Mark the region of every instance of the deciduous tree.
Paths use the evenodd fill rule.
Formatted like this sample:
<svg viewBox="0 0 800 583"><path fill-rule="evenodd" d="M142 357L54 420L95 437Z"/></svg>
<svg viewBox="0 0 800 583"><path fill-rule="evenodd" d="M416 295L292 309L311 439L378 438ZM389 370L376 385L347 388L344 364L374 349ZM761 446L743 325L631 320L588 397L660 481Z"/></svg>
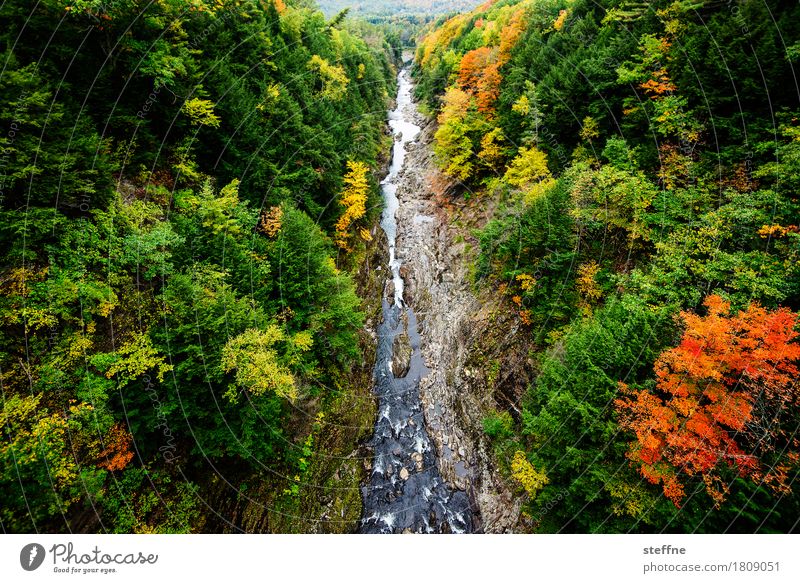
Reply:
<svg viewBox="0 0 800 583"><path fill-rule="evenodd" d="M742 475L782 491L788 490L787 469L798 461L796 440L786 431L795 425L800 388L797 384L800 345L797 341L797 315L786 308L769 311L755 304L733 315L730 304L717 295L710 295L704 303L708 313L704 316L686 312L680 314L686 328L680 345L661 354L655 365L657 391L637 390L621 385L622 396L616 402L622 427L636 433L628 455L649 482L662 485L665 495L679 506L684 497L687 478L701 477L714 501L720 504L728 490L722 470L727 467Z"/></svg>

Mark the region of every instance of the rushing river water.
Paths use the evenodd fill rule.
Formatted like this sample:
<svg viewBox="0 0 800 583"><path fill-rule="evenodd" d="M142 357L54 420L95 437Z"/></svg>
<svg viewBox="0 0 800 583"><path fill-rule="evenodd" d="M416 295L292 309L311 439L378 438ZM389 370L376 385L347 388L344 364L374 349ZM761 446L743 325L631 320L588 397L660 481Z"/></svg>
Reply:
<svg viewBox="0 0 800 583"><path fill-rule="evenodd" d="M434 532L472 532L472 517L468 497L465 492L451 489L439 473L434 449L426 429L419 393L420 381L428 372L421 354L416 316L403 300L404 284L400 271L401 263L396 250L397 229L396 212L400 204L397 194L406 157L406 145L416 139L421 128L413 123L416 110L411 97L412 84L407 69L403 69L398 76L397 108L389 113L389 123L395 138L391 167L381 186L385 204L381 222L389 247L389 265L393 279L394 301L383 299L383 320L379 327L376 363L374 372L375 390L379 402L378 417L370 446L375 454L369 483L363 489L364 511L361 528L363 533ZM408 372L403 378L395 378L392 367L394 338L406 331L412 350Z"/></svg>

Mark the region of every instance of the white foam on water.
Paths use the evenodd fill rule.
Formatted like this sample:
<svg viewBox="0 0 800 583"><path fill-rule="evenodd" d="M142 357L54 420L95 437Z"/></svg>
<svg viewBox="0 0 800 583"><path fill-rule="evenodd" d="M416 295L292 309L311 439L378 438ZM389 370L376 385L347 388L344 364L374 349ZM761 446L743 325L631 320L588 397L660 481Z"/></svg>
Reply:
<svg viewBox="0 0 800 583"><path fill-rule="evenodd" d="M395 514L393 513L388 513L387 515L380 517L380 519L390 530L393 526L395 521Z"/></svg>
<svg viewBox="0 0 800 583"><path fill-rule="evenodd" d="M403 167L406 155L406 145L416 140L422 128L405 118L405 108L411 105L412 101L411 90L412 85L407 71L403 70L398 76L398 92L396 108L389 113L389 125L395 139L393 150L392 159L388 173L381 183L381 187L384 200L384 208L381 221L381 226L387 236L389 251L389 266L393 276L395 305L399 307L403 305L404 282L400 274L402 263L396 256L396 244L397 232L396 213L399 207L397 179Z"/></svg>

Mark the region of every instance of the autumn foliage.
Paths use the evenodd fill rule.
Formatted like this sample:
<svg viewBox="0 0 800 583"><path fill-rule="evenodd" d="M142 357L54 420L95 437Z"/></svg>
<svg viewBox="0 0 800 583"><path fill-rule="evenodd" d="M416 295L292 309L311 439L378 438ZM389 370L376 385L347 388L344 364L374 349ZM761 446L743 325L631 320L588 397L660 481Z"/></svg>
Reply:
<svg viewBox="0 0 800 583"><path fill-rule="evenodd" d="M713 294L704 301L708 312L706 316L683 312L681 317L686 327L681 344L661 354L655 364L657 391L634 390L621 383L622 397L616 401L622 427L635 432L637 440L631 444L628 455L649 482L662 485L664 493L678 507L686 494L685 479L700 477L717 505L724 499L727 488L720 471L727 466L740 475L782 491L788 490L787 475L788 465L797 462L797 442L788 433L785 425L790 409L797 406L800 395L797 384L800 345L797 341L797 314L785 308L769 311L754 304L735 315L731 314L730 303ZM776 461L770 457L775 451L785 453Z"/></svg>
<svg viewBox="0 0 800 583"><path fill-rule="evenodd" d="M465 54L461 61L458 78L460 87L475 96L477 108L480 112L491 114L494 110L494 104L499 96L500 86L502 79L499 70L501 64L498 57L498 49L490 47L481 47Z"/></svg>
<svg viewBox="0 0 800 583"><path fill-rule="evenodd" d="M349 240L350 236L349 230L352 225L365 216L367 199L369 194L369 182L367 176L370 168L362 162L349 161L347 165L348 171L344 178L345 187L341 195L340 204L344 207L344 211L337 222L335 241L338 246L346 250L350 250ZM359 232L362 239L367 240L371 238L368 231L362 228Z"/></svg>
<svg viewBox="0 0 800 583"><path fill-rule="evenodd" d="M462 57L458 73L458 83L461 88L475 97L477 110L490 116L495 113L495 103L499 97L502 78L500 70L511 58L511 52L525 29L525 11L523 7L512 12L509 16L494 24L500 27L499 34L499 43L495 46L483 46L467 52Z"/></svg>
<svg viewBox="0 0 800 583"><path fill-rule="evenodd" d="M524 4L513 12L505 25L500 29L499 56L500 63L505 64L511 60L511 51L518 42L526 28L526 12Z"/></svg>
<svg viewBox="0 0 800 583"><path fill-rule="evenodd" d="M116 423L110 429L103 442L103 450L100 454L101 461L99 461L97 465L110 471L114 471L123 470L134 457L131 447L133 443L132 436L121 423Z"/></svg>

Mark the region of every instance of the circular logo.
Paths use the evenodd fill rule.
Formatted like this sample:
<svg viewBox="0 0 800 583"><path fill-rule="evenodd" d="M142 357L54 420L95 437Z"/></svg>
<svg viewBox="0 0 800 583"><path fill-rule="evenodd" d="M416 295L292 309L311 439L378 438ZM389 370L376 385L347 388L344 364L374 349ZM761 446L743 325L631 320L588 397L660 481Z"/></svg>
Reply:
<svg viewBox="0 0 800 583"><path fill-rule="evenodd" d="M33 571L40 567L45 558L45 550L43 546L37 543L30 543L23 547L20 553L20 563L23 569L27 571Z"/></svg>

